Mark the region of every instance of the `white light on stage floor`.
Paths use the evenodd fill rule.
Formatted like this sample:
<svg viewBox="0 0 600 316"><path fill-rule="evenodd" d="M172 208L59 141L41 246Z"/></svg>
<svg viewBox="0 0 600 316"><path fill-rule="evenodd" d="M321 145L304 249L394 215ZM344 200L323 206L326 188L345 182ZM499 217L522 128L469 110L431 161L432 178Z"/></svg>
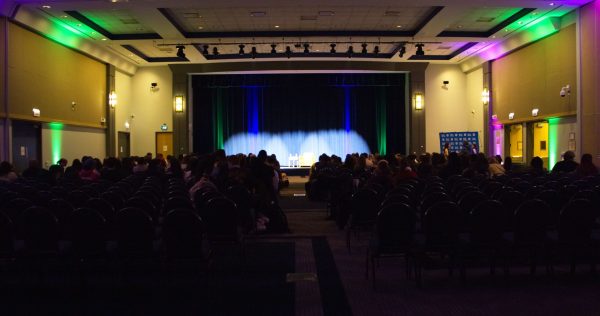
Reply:
<svg viewBox="0 0 600 316"><path fill-rule="evenodd" d="M346 154L357 153L366 153L370 152L369 148L365 140L358 134L354 131L336 130L327 130L323 131L307 132L302 131L296 132L274 133L260 133L254 134L250 133L236 134L225 141L224 148L227 154L248 153L256 153L262 149L266 150L268 154L275 154L280 162L283 166L287 165L289 156L298 157L299 164L303 166L308 166L314 162L321 154L333 155L334 154L344 159Z"/></svg>

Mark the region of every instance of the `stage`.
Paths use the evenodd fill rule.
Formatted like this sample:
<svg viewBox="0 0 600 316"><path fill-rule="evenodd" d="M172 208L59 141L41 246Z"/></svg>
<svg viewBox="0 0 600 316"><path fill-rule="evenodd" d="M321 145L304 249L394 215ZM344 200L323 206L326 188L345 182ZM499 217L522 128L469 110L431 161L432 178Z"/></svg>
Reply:
<svg viewBox="0 0 600 316"><path fill-rule="evenodd" d="M292 176L309 177L310 167L307 166L303 167L285 167L281 166L281 171L285 173L289 176Z"/></svg>

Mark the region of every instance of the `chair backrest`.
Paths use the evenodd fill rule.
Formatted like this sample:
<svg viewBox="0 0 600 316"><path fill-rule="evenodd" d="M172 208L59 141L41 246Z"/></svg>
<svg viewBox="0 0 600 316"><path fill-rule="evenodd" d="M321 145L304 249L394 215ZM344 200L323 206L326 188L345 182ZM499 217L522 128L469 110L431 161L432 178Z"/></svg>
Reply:
<svg viewBox="0 0 600 316"><path fill-rule="evenodd" d="M125 200L122 195L116 192L112 191L106 191L100 195L100 197L108 201L112 205L115 210L120 210L123 206L125 202Z"/></svg>
<svg viewBox="0 0 600 316"><path fill-rule="evenodd" d="M422 214L423 214L433 205L438 202L443 201L452 201L451 197L447 194L442 192L435 192L425 196L424 196L420 204L419 209Z"/></svg>
<svg viewBox="0 0 600 316"><path fill-rule="evenodd" d="M480 244L493 244L501 242L504 229L503 221L504 215L504 208L502 204L495 200L485 200L473 208L469 215L470 237L472 242Z"/></svg>
<svg viewBox="0 0 600 316"><path fill-rule="evenodd" d="M546 203L538 199L525 200L516 210L514 219L515 241L522 243L533 243L537 244L545 242L546 237L546 229L548 221L548 217L551 213L550 208Z"/></svg>
<svg viewBox="0 0 600 316"><path fill-rule="evenodd" d="M199 216L192 210L188 209L172 209L166 216L163 223L163 236L166 246L167 258L199 258L203 257L202 248L203 236L204 230L203 223Z"/></svg>
<svg viewBox="0 0 600 316"><path fill-rule="evenodd" d="M14 228L13 223L7 215L1 212L0 213L0 257L7 255L12 254L14 250L14 239L15 241Z"/></svg>
<svg viewBox="0 0 600 316"><path fill-rule="evenodd" d="M448 201L441 201L432 205L425 211L423 225L428 244L434 246L443 246L454 245L458 240L459 227L461 216L461 210L454 202Z"/></svg>
<svg viewBox="0 0 600 316"><path fill-rule="evenodd" d="M86 202L85 207L98 211L99 213L104 219L108 224L113 223L117 212L113 205L107 200L103 198L91 198Z"/></svg>
<svg viewBox="0 0 600 316"><path fill-rule="evenodd" d="M594 204L590 200L582 199L571 199L563 208L560 214L560 217L558 229L560 241L576 244L582 244L590 241L592 232L598 213L594 208Z"/></svg>
<svg viewBox="0 0 600 316"><path fill-rule="evenodd" d="M87 193L81 190L73 190L67 194L66 199L74 208L81 207L82 207L86 204L85 203L90 197Z"/></svg>
<svg viewBox="0 0 600 316"><path fill-rule="evenodd" d="M154 204L150 201L144 198L137 196L136 196L129 198L125 203L125 207L134 207L139 208L147 213L155 222L158 221L158 212Z"/></svg>
<svg viewBox="0 0 600 316"><path fill-rule="evenodd" d="M350 205L351 207L352 223L355 224L374 223L378 213L379 209L378 199L378 195L374 190L364 188L359 190L352 195Z"/></svg>
<svg viewBox="0 0 600 316"><path fill-rule="evenodd" d="M102 215L98 210L88 207L76 209L71 215L69 222L70 224L70 234L74 249L76 253L83 256L96 254L104 252L106 249L106 221Z"/></svg>
<svg viewBox="0 0 600 316"><path fill-rule="evenodd" d="M237 240L240 236L237 207L233 201L224 197L216 197L208 201L205 214L201 217L206 224L207 235L210 240L225 240L232 241Z"/></svg>
<svg viewBox="0 0 600 316"><path fill-rule="evenodd" d="M10 219L15 225L19 225L23 212L23 211L35 205L33 202L27 199L21 198L15 198L6 203L2 206L2 210Z"/></svg>
<svg viewBox="0 0 600 316"><path fill-rule="evenodd" d="M193 210L193 206L191 201L188 197L180 196L175 196L167 199L164 204L163 210L163 214L167 214L171 211L177 209L188 209Z"/></svg>
<svg viewBox="0 0 600 316"><path fill-rule="evenodd" d="M136 207L125 207L118 212L115 220L115 224L117 233L118 245L119 251L124 254L148 253L152 251L154 236L154 231L152 219L148 213L140 208Z"/></svg>
<svg viewBox="0 0 600 316"><path fill-rule="evenodd" d="M485 193L478 191L471 191L463 196L459 201L458 204L461 209L462 209L463 213L464 214L468 214L479 204L489 199L487 195Z"/></svg>
<svg viewBox="0 0 600 316"><path fill-rule="evenodd" d="M389 204L381 209L378 214L376 222L376 231L378 244L380 251L384 252L389 251L399 251L404 250L412 244L414 240L415 227L416 223L416 210L407 204L403 203Z"/></svg>
<svg viewBox="0 0 600 316"><path fill-rule="evenodd" d="M58 242L59 230L58 221L51 211L43 207L33 206L23 211L21 222L21 227L26 249L33 251L56 251L58 247Z"/></svg>
<svg viewBox="0 0 600 316"><path fill-rule="evenodd" d="M387 195L387 196L381 204L381 208L382 207L392 204L402 203L407 204L412 207L412 202L409 196L403 194L397 193L393 195Z"/></svg>
<svg viewBox="0 0 600 316"><path fill-rule="evenodd" d="M492 197L493 193L497 190L501 188L503 185L503 184L497 181L489 181L483 188L483 192L489 196L490 197Z"/></svg>

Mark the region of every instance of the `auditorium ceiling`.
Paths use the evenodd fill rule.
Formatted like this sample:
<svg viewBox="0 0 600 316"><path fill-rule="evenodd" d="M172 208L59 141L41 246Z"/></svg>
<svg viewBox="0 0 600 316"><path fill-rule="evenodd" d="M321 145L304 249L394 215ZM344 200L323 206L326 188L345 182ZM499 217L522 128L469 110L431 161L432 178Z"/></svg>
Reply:
<svg viewBox="0 0 600 316"><path fill-rule="evenodd" d="M428 0L412 1L306 0L302 1L272 0L252 1L238 0L205 1L125 0L45 1L23 0L6 0L2 14L58 42L93 55L111 54L138 66L169 63L207 63L229 61L304 59L342 59L349 58L387 62L416 61L459 63L490 51L517 36L521 36L521 41L534 41L560 29L562 17L590 0L553 1L545 0L472 0L439 1Z"/></svg>

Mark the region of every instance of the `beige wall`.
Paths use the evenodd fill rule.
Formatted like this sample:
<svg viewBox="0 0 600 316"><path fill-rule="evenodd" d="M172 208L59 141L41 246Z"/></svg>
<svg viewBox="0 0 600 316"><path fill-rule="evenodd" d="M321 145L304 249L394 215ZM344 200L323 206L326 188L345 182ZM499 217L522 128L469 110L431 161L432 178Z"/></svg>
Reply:
<svg viewBox="0 0 600 316"><path fill-rule="evenodd" d="M515 112L515 121L532 120L531 112L532 108L539 108L539 118L573 114L577 111L576 29L575 24L561 30L557 33L492 62L492 95L495 113L501 122L508 120L508 113ZM571 87L571 97L560 97L559 93L562 87L568 83Z"/></svg>
<svg viewBox="0 0 600 316"><path fill-rule="evenodd" d="M468 126L467 131L475 131L479 132L480 149L483 149L483 127L484 129L483 120L484 120L483 113L484 106L481 99L481 95L483 90L483 71L481 67L466 74L466 94L467 110L470 114L467 120Z"/></svg>
<svg viewBox="0 0 600 316"><path fill-rule="evenodd" d="M34 119L31 112L33 107L41 109L41 116L38 120L49 122L60 121L72 124L101 127L100 119L106 116L105 104L107 96L106 87L106 65L24 29L9 22L8 75L8 104L11 117L29 119ZM72 102L76 102L76 106L72 108Z"/></svg>
<svg viewBox="0 0 600 316"><path fill-rule="evenodd" d="M426 152L440 152L439 132L478 131L480 135L480 147L482 140L482 115L481 92L483 83L482 70L477 70L467 74L463 73L458 65L430 64L426 70L425 75L426 94L425 99L426 139ZM443 87L443 81L449 81L448 87Z"/></svg>
<svg viewBox="0 0 600 316"><path fill-rule="evenodd" d="M42 126L42 157L45 167L55 163L60 158L65 158L69 160L69 165L74 158L81 159L82 156L87 155L102 159L106 157L106 150L104 145L106 140L106 135L104 129L95 128L77 127L65 125L61 126L44 123Z"/></svg>
<svg viewBox="0 0 600 316"><path fill-rule="evenodd" d="M5 41L5 29L7 21L5 17L0 17L0 65L3 65L0 68L0 118L5 117L5 102L4 104L5 96L5 75L6 67L4 66L5 54L5 48L6 50Z"/></svg>
<svg viewBox="0 0 600 316"><path fill-rule="evenodd" d="M127 107L125 115L130 121L131 155L143 155L148 152L155 153L155 133L160 130L161 124L166 123L171 131L173 126L172 117L173 100L172 93L172 74L169 66L162 66L158 67L150 67L140 68L132 78L131 83L131 107ZM125 79L118 75L117 80L117 89ZM158 89L151 91L151 83L158 83Z"/></svg>

